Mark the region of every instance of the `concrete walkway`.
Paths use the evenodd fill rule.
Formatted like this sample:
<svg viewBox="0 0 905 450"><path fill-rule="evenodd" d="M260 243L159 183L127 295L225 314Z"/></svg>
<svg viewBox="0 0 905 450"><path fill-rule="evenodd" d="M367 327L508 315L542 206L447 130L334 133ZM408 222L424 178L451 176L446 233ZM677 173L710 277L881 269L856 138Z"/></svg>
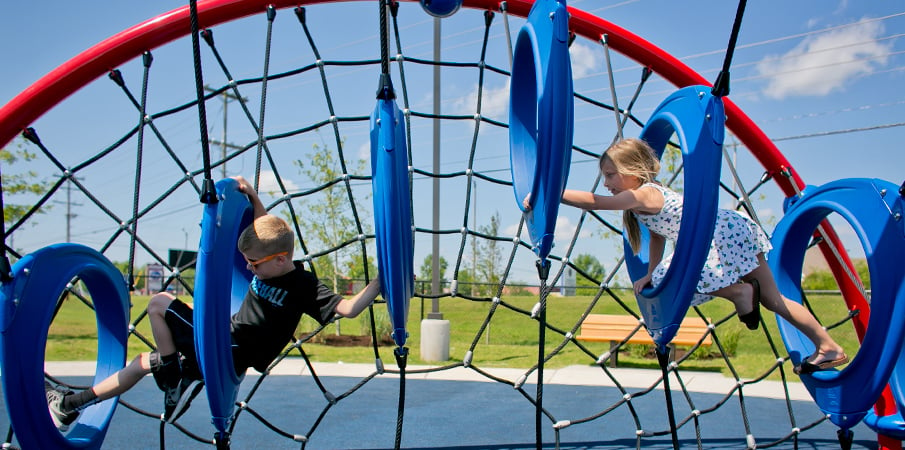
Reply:
<svg viewBox="0 0 905 450"><path fill-rule="evenodd" d="M544 370L544 384L560 385L616 387L614 382L597 367L573 365L564 368ZM696 372L682 371L681 375L687 389L693 392L720 394L729 392L737 382L717 372ZM407 369L407 380L494 382L470 368L459 367L433 372L422 372L432 367L411 365ZM660 372L656 370L628 368L609 368L611 372L624 388L640 389L653 385L660 377ZM376 372L375 364L313 363L318 376L362 378ZM93 376L95 363L91 361L81 362L49 362L45 364L47 373L75 376ZM780 399L784 397L783 383L778 381L762 381L745 386L745 396ZM302 358L286 358L272 371L270 375L311 375ZM496 377L511 380L517 380L526 373L524 369L486 368L480 369ZM802 383L798 382L786 382L791 400L810 401L811 397ZM532 373L524 382L531 384L536 383L536 374ZM396 370L395 364L386 362L386 370ZM380 377L397 378L397 374L385 373ZM250 368L248 375L255 376L259 373Z"/></svg>
<svg viewBox="0 0 905 450"><path fill-rule="evenodd" d="M248 399L247 409L238 416L232 439L232 449L393 449L397 427L401 425L401 449L519 450L536 448L536 408L526 396L535 397L534 377L525 379L524 393L505 383L494 382L474 370L460 367L437 372L417 373L426 367L409 366L404 383L403 424L397 422L402 384L397 374L385 373L360 384L376 370L369 364L315 363L318 380L329 394L323 394L300 358L286 359L259 385L260 373L249 371L240 389L239 399ZM791 404L781 400L784 391L781 382L765 382L744 386L744 400L736 394L726 398L736 384L718 373L681 372L690 397L674 390L673 401L680 426L677 436L681 449L697 449L699 441L707 449L746 449L749 439L761 446L779 449L840 449L835 426L825 420L800 383L789 383ZM673 449L666 413L664 393L660 389L641 395L659 376L659 371L625 368L610 369L622 388L632 394L631 407L623 404L606 411L603 417L583 422L622 400L623 394L598 367L575 366L546 370L542 404L549 417L543 417L543 447L578 450ZM143 380L120 398L132 408L147 412L142 414L122 404L117 407L102 449L182 449L213 448L207 442L214 436L206 396L203 392L176 425L161 426L162 394L151 379ZM73 385L86 386L92 382L94 362L46 363L47 372ZM877 449L876 435L864 425L857 426L853 450ZM516 380L524 375L523 369L481 369L506 380ZM689 402L704 412L698 418L690 417ZM8 415L0 416L0 431L9 429ZM797 428L803 428L797 441L784 439ZM329 397L340 398L331 405ZM387 363L387 371L396 365ZM553 424L565 425L555 430Z"/></svg>

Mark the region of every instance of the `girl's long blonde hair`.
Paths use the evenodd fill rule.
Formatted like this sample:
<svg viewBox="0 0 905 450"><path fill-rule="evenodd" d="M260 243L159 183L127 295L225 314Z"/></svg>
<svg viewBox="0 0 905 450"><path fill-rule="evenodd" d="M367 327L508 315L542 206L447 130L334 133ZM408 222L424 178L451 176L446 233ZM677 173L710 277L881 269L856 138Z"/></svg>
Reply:
<svg viewBox="0 0 905 450"><path fill-rule="evenodd" d="M656 178L660 170L660 162L652 148L644 140L633 138L627 138L616 142L602 154L599 162L601 169L605 160L611 161L619 174L626 176L633 176L638 177L642 184L650 182L657 183ZM640 233L640 226L630 210L624 210L623 215L623 226L627 233L629 242L634 253L638 254L641 240Z"/></svg>

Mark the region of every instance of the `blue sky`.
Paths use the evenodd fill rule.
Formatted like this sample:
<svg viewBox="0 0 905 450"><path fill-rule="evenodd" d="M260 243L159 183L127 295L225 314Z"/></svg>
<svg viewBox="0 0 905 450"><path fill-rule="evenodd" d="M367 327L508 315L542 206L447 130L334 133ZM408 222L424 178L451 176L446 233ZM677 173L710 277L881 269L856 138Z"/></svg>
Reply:
<svg viewBox="0 0 905 450"><path fill-rule="evenodd" d="M748 4L732 64L731 98L772 139L809 185L850 177L881 178L900 185L905 178L905 38L905 5L899 1L847 2L765 0ZM51 1L5 2L0 10L0 61L4 68L0 92L0 106L55 67L107 37L140 22L184 5L188 2L119 0L83 2ZM576 0L568 3L623 27L667 51L712 81L721 66L737 6L732 1L624 1ZM78 153L86 133L108 143L135 117L111 117L108 108L123 101L104 79L61 104L57 111L37 121L40 135L58 151ZM374 4L357 2L352 5L309 7L313 30L327 58L379 57ZM163 249L197 244L200 209L190 194L171 199L168 212L148 221L148 238ZM576 87L610 100L604 55L596 43L581 39L571 48ZM370 111L376 86L376 68L332 71L332 79L344 86L335 93L338 109ZM461 11L443 22L443 59L472 57L481 37L481 25L472 11ZM309 80L298 85L273 84L267 102L278 111L294 111L299 116L274 114L267 117L268 131L308 122L309 97L296 94L297 89L319 87ZM501 214L503 228L513 234L519 217L510 190L479 185L476 210L479 224L495 213ZM30 249L65 240L63 197L44 220L14 236L16 247ZM121 191L123 208L128 210L134 160L113 157L109 168L83 174L100 190ZM404 32L421 38L408 38L407 55L430 59L431 19L415 4L402 5ZM150 94L159 107L192 98L194 87L189 77L168 72L153 79ZM107 221L93 221L96 212L89 206L77 206L72 240L96 247L116 228ZM444 80L443 113L466 114L475 102L476 81L452 76ZM444 171L461 170L472 137L468 123L444 127ZM238 52L262 40L263 26L260 22L214 28L218 45ZM500 142L496 151L479 154L475 167L500 178L509 179L505 132L481 129L491 142ZM505 120L509 87L503 77L487 77L483 99L483 114ZM600 152L612 134L594 134L593 120L611 120L577 112L576 128L591 129L576 134L575 143ZM197 164L197 130L188 123L161 123L173 142L196 153L186 159ZM655 78L646 89L634 112L642 119L675 88ZM760 190L756 203L761 217L779 219L782 199L776 188ZM186 64L190 57L187 39L155 52L155 64ZM614 60L614 74L621 96L628 96L636 74L628 61ZM367 130L351 126L343 131L345 142L359 157L367 158ZM593 164L575 161L569 187L588 189L594 175ZM597 246L601 239L588 230L579 239L606 262L614 258L612 245ZM230 141L245 143L252 137L242 128L239 108L230 106ZM502 24L498 18L491 31L496 64L506 67ZM741 177L750 184L763 170L741 151L738 162ZM563 209L556 230L569 237L580 219L576 211ZM461 226L464 198L451 199L443 214L453 226ZM272 73L299 63L301 59L276 59L290 45L284 38L274 52ZM281 171L290 188L307 189L296 168L286 167ZM134 63L122 68L136 94L140 88L141 67ZM513 279L535 280L533 262L516 263ZM219 139L221 108L207 108L212 139ZM237 79L260 74L260 57L248 65L238 65ZM254 165L242 159L229 167L228 174L250 174ZM425 83L427 72L413 69L406 75L412 84ZM411 97L412 108L430 112L428 97ZM118 242L107 255L116 260L126 259L126 247ZM847 247L857 252L851 229L839 228ZM313 143L330 143L330 136L319 135L301 143L306 149ZM429 250L429 244L416 243L416 265ZM211 84L224 83L212 69L206 69ZM455 238L443 243L450 253L458 250ZM446 190L444 196L463 191L461 183ZM104 189L98 178L109 179L111 188ZM289 19L290 11L280 11L277 19ZM145 177L151 181L155 175L153 167ZM521 23L513 19L513 35Z"/></svg>

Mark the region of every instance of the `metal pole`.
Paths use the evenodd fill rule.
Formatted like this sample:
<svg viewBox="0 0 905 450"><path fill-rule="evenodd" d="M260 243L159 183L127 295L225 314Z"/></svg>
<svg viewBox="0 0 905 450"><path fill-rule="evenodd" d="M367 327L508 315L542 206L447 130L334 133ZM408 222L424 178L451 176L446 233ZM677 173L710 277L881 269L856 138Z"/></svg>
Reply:
<svg viewBox="0 0 905 450"><path fill-rule="evenodd" d="M439 64L435 64L433 70L433 174L440 174L440 122L439 118L440 110L440 87L441 77ZM431 312L427 315L428 319L442 320L438 296L441 292L440 255L439 234L432 234L432 270L431 291L433 296ZM435 176L433 180L433 203L432 208L433 216L432 223L435 230L440 229L440 178ZM433 52L435 61L439 63L441 54L440 49L440 37L441 25L440 18L435 17L433 27Z"/></svg>

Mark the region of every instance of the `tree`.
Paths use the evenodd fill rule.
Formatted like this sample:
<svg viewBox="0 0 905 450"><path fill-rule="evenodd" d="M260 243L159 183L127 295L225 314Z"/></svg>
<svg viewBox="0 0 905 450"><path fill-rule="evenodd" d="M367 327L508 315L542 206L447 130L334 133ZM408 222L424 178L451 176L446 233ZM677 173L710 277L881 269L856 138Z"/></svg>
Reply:
<svg viewBox="0 0 905 450"><path fill-rule="evenodd" d="M494 292L501 278L500 273L502 270L502 262L501 248L498 241L494 239L485 239L477 242L474 258L474 265L473 269L475 277L479 284L475 290L478 294L488 296ZM498 236L501 219L498 211L492 217L489 224L478 227L478 231L482 234L493 237Z"/></svg>
<svg viewBox="0 0 905 450"><path fill-rule="evenodd" d="M426 255L419 269L419 277L422 283L427 283L428 288L421 291L430 292L430 284L433 280L433 253ZM439 272L438 276L441 286L446 282L445 276L448 266L448 262L443 256L439 256Z"/></svg>
<svg viewBox="0 0 905 450"><path fill-rule="evenodd" d="M26 151L21 142L17 142L14 149L0 149L0 164L3 168L2 177L4 222L8 225L19 220L31 209L33 205L8 202L11 196L30 194L38 196L44 195L52 184L48 181L38 180L37 172L30 170L19 173L9 173L9 167L20 162L29 162L36 158L36 154ZM36 211L42 213L51 207L46 205Z"/></svg>
<svg viewBox="0 0 905 450"><path fill-rule="evenodd" d="M359 229L352 213L352 206L346 182L340 181L346 176L338 158L339 153L331 150L325 145L314 144L309 160L296 160L294 163L303 175L307 176L315 186L327 186L318 193L317 198L303 199L301 207L302 212L294 218L300 225L308 246L314 244L323 249L329 249L356 238L359 234ZM338 290L339 278L348 278L353 272L364 275L364 264L360 245L349 245L313 261L314 267L318 275L329 286ZM364 160L360 159L355 162L355 173L363 173L366 165ZM369 234L367 225L362 222L361 234ZM358 212L360 218L363 211L359 208ZM361 270L351 270L358 265ZM376 270L368 273L376 274Z"/></svg>
<svg viewBox="0 0 905 450"><path fill-rule="evenodd" d="M606 270L596 257L588 254L580 254L571 260L572 264L585 274L597 281L597 283L579 274L576 277L576 286L581 287L591 287L596 289L600 282L606 274Z"/></svg>
<svg viewBox="0 0 905 450"><path fill-rule="evenodd" d="M365 265L362 264L360 259L350 258L346 260L343 266L348 277L353 280L357 281L361 280L363 282L365 279L372 280L378 275L374 256L370 255L367 258L367 278L365 272ZM356 291L359 289L353 289Z"/></svg>
<svg viewBox="0 0 905 450"><path fill-rule="evenodd" d="M419 271L421 280L433 281L433 255L428 253L425 257L420 267ZM441 282L445 281L444 275L448 267L448 262L443 256L439 256L439 266L440 271L439 276Z"/></svg>

